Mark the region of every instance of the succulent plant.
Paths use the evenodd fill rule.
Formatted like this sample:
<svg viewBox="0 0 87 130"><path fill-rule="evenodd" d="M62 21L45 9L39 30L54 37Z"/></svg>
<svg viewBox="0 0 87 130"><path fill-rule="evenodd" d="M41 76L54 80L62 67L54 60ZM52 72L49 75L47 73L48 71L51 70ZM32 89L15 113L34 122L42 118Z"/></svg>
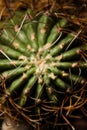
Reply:
<svg viewBox="0 0 87 130"><path fill-rule="evenodd" d="M83 106L86 102L85 96L87 84L86 85L87 75L86 77L87 69L87 47L86 43L82 42L79 38L82 30L78 27L80 26L73 25L65 18L50 15L48 12L43 13L43 12L36 15L32 17L29 10L25 13L15 12L15 14L4 27L0 36L0 93L1 97L0 99L0 103L5 114L9 115L10 112L13 115L20 115L28 121L34 123L44 121L50 117L56 117L57 113L62 113L63 120L67 118L64 116L70 116L71 112Z"/></svg>

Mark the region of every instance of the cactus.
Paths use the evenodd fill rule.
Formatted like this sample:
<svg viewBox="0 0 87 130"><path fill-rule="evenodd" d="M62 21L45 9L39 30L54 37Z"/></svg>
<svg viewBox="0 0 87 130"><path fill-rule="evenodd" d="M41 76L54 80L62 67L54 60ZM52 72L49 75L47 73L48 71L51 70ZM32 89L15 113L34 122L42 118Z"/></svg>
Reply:
<svg viewBox="0 0 87 130"><path fill-rule="evenodd" d="M65 18L53 16L47 12L38 14L31 18L29 9L26 13L15 12L15 14L4 27L0 36L0 93L1 97L0 98L1 110L7 115L11 114L12 116L16 114L20 118L21 116L27 121L32 124L38 124L43 121L51 119L52 123L54 119L56 125L55 119L57 116L57 114L61 115L66 122L70 125L67 119L67 117L71 115L72 112L76 110L81 108L86 102L85 96L87 84L86 82L87 78L86 74L87 72L87 45L79 39L80 35L82 31L78 25L75 30L73 25L70 26L69 21ZM73 130L73 126L71 125L71 126Z"/></svg>

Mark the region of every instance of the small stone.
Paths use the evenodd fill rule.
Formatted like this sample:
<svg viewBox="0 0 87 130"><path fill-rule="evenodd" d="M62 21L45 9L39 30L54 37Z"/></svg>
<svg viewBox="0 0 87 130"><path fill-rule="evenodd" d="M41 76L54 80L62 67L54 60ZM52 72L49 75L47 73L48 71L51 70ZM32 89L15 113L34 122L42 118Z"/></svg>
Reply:
<svg viewBox="0 0 87 130"><path fill-rule="evenodd" d="M13 119L11 119L8 117L6 117L6 120L5 118L2 124L1 130L30 130L28 125L24 122L22 121L18 122Z"/></svg>

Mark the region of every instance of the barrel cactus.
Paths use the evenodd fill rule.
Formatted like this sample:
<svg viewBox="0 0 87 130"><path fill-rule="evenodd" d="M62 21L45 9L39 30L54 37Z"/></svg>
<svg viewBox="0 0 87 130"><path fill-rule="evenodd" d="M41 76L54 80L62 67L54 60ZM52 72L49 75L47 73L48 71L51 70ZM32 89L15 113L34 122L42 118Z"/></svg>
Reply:
<svg viewBox="0 0 87 130"><path fill-rule="evenodd" d="M57 16L57 14L51 16L49 12L43 12L36 15L33 18L29 9L26 13L15 12L14 18L11 18L2 31L0 37L0 93L1 97L0 98L1 110L2 114L7 116L21 119L21 117L25 120L32 125L36 126L43 122L49 122L51 125L53 121L56 126L59 123L63 123L68 124L73 128L68 119L68 117L70 118L75 110L79 110L83 107L86 102L86 93L87 81L86 83L87 77L86 75L87 71L87 47L86 43L79 38L82 31L80 27L72 24L65 18Z"/></svg>

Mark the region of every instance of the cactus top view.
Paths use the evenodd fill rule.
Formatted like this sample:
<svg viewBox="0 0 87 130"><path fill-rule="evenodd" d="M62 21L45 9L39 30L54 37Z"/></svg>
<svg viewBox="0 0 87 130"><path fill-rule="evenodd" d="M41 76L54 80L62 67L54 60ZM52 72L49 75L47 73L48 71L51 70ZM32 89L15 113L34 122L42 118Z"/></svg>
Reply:
<svg viewBox="0 0 87 130"><path fill-rule="evenodd" d="M0 35L0 102L1 106L0 110L2 114L15 117L15 120L18 116L21 120L21 117L25 119L29 123L33 125L41 123L43 121L48 121L48 123L51 118L50 123L55 122L55 125L62 122L66 124L70 124L67 118L70 117L75 110L78 110L84 106L87 101L86 97L87 77L87 43L78 38L80 37L82 31L80 27L73 25L66 19L62 17L57 17L56 13L54 17L48 12L42 12L38 14L33 17L30 10L27 10L25 13L21 12L15 12L15 14L4 27ZM60 120L56 117L59 116ZM73 126L71 124L72 128L73 130Z"/></svg>

